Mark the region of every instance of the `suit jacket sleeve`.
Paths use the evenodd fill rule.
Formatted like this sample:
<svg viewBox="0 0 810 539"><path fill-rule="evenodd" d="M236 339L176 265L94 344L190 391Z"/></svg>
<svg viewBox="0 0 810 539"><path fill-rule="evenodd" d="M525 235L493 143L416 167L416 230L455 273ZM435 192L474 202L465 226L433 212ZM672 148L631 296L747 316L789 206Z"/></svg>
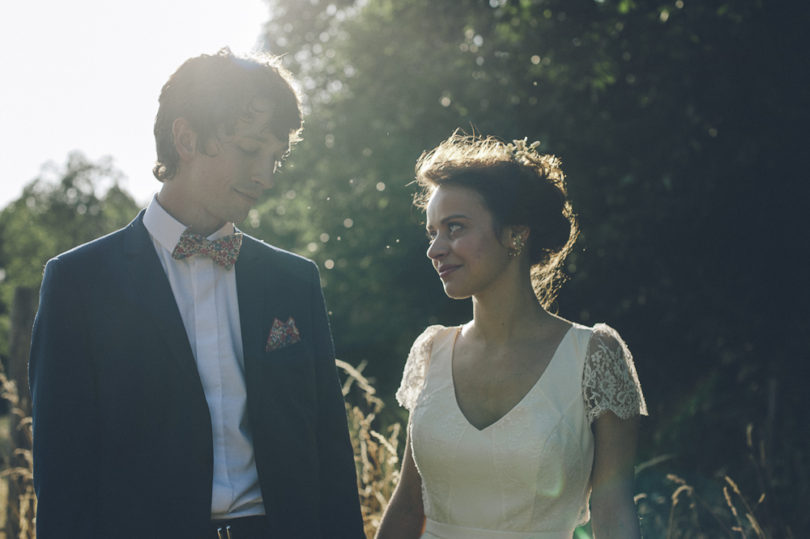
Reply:
<svg viewBox="0 0 810 539"><path fill-rule="evenodd" d="M332 339L317 269L313 264L312 291L312 309L315 325L315 350L318 369L318 445L321 487L320 498L322 536L333 538L365 538L358 497L358 491L353 452L349 435L344 402L337 374Z"/></svg>
<svg viewBox="0 0 810 539"><path fill-rule="evenodd" d="M94 425L97 420L94 377L92 372L87 329L83 316L84 308L79 282L57 258L47 264L40 294L40 303L34 324L29 369L29 380L32 394L34 483L38 499L37 522L37 536L41 539L56 537L94 537L97 488L95 467L99 454L99 446Z"/></svg>

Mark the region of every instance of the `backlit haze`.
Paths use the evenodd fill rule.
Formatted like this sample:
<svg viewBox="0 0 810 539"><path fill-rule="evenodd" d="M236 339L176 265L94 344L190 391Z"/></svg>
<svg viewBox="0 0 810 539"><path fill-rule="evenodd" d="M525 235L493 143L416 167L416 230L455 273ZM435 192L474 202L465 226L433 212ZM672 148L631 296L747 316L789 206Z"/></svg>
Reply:
<svg viewBox="0 0 810 539"><path fill-rule="evenodd" d="M112 157L114 166L126 176L122 186L143 205L160 186L151 173L155 157L152 130L159 92L169 75L188 57L214 52L226 45L236 52L253 51L270 12L264 0L147 0L116 2L99 0L33 1L5 3L0 20L0 63L3 73L0 89L0 138L0 209L19 196L24 185L37 176L43 163L51 161L61 168L71 150L81 150L93 163L106 154Z"/></svg>

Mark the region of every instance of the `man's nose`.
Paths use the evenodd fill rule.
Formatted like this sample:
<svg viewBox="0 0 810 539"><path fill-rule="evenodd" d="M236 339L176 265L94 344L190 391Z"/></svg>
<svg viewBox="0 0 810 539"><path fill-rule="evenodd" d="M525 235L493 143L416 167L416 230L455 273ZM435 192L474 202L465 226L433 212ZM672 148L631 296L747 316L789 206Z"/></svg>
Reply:
<svg viewBox="0 0 810 539"><path fill-rule="evenodd" d="M260 185L264 189L270 189L273 185L273 181L276 165L275 161L273 161L269 164L264 164L253 174L253 180Z"/></svg>

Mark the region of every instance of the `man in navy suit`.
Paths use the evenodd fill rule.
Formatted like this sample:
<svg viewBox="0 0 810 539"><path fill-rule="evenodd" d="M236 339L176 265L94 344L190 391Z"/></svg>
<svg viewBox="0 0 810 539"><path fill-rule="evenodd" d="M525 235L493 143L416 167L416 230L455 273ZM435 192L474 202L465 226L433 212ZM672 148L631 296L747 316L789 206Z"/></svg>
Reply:
<svg viewBox="0 0 810 539"><path fill-rule="evenodd" d="M34 329L29 370L33 402L34 480L38 500L37 531L38 538L177 538L181 539L360 538L363 534L352 449L334 359L333 346L316 266L310 261L240 233L233 225L242 221L272 183L274 172L301 130L301 107L289 74L274 60L237 57L227 49L187 60L163 87L154 129L158 160L153 172L163 186L147 208L125 228L53 258L46 266Z"/></svg>

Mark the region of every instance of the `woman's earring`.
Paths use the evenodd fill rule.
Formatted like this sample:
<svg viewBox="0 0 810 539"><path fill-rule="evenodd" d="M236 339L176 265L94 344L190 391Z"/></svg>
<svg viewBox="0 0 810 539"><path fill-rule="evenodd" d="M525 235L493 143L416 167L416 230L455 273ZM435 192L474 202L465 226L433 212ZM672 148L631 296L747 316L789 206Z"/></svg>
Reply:
<svg viewBox="0 0 810 539"><path fill-rule="evenodd" d="M508 255L511 257L516 258L520 256L525 246L525 236L518 234L514 234L512 238L512 247L508 249Z"/></svg>

